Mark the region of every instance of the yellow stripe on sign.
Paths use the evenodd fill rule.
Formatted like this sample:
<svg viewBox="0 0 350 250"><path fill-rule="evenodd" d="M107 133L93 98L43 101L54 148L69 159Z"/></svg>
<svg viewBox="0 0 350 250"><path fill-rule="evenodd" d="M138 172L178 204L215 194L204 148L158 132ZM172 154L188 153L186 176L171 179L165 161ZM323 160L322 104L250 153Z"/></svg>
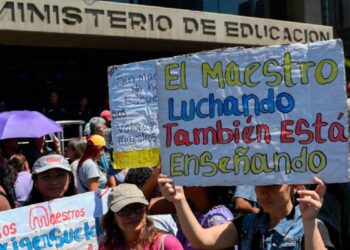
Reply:
<svg viewBox="0 0 350 250"><path fill-rule="evenodd" d="M114 152L113 154L114 164L114 168L117 169L134 168L149 167L156 166L160 164L160 150L159 148L157 149L150 149L138 150L122 152Z"/></svg>
<svg viewBox="0 0 350 250"><path fill-rule="evenodd" d="M350 68L350 59L345 58L345 63L346 67Z"/></svg>

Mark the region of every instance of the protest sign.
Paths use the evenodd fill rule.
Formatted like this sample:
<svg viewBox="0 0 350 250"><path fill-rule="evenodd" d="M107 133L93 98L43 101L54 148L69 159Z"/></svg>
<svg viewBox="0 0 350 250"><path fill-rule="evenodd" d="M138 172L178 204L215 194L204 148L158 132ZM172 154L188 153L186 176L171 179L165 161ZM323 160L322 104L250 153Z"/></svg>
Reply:
<svg viewBox="0 0 350 250"><path fill-rule="evenodd" d="M96 192L90 192L70 197L59 199L6 211L0 213L0 250L38 249L87 249L89 250L98 249L98 240L102 234L99 224L101 216L107 212L107 196L109 189Z"/></svg>
<svg viewBox="0 0 350 250"><path fill-rule="evenodd" d="M331 41L283 46L276 46L233 51L227 50L189 55L157 60L157 75L159 99L159 106L162 171L173 178L176 184L185 185L262 185L288 183L311 183L313 176L318 176L326 182L349 182L348 157L348 130L346 108L344 60L342 44L338 39Z"/></svg>
<svg viewBox="0 0 350 250"><path fill-rule="evenodd" d="M114 161L114 167L119 169L124 168L146 167L159 165L160 148L159 140L158 117L158 103L157 86L155 68L155 60L146 61L117 66L112 66L108 68L108 77L110 104L112 115L112 134L114 145L114 151L113 155Z"/></svg>

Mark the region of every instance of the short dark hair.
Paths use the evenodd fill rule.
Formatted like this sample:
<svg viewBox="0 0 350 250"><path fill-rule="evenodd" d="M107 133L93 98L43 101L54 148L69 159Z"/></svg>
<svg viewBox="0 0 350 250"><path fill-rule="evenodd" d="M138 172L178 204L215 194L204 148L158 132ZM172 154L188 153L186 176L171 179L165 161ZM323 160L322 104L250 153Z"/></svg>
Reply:
<svg viewBox="0 0 350 250"><path fill-rule="evenodd" d="M127 183L134 184L140 188L141 189L146 181L152 174L152 169L150 168L132 168L130 169L129 169L125 177L125 179L124 183Z"/></svg>

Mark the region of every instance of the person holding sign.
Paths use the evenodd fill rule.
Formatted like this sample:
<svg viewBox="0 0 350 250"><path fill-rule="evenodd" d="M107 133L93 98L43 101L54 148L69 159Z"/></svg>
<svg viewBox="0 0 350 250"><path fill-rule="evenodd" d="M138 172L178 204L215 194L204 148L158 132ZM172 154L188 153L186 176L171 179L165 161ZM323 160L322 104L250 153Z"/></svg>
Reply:
<svg viewBox="0 0 350 250"><path fill-rule="evenodd" d="M27 203L29 205L64 197L71 196L76 194L76 189L74 183L74 177L70 166L68 162L62 155L56 154L49 155L43 156L36 160L33 166L32 176L33 180L33 188L29 196Z"/></svg>
<svg viewBox="0 0 350 250"><path fill-rule="evenodd" d="M183 249L179 241L172 234L164 234L156 230L151 219L147 215L147 208L149 204L141 190L136 185L123 183L112 189L108 196L108 211L103 217L101 226L105 234L103 241L99 248L102 250L116 250L135 249L156 250L160 249L179 250Z"/></svg>
<svg viewBox="0 0 350 250"><path fill-rule="evenodd" d="M334 247L329 239L328 231L322 222L316 219L317 214L322 206L322 201L326 189L324 184L319 178L314 178L314 181L317 185L315 190L306 190L305 186L283 185L256 186L256 192L257 198L263 210L257 214L249 214L226 224L220 225L205 229L200 226L190 208L187 202L182 187L178 186L174 186L172 180L165 175L160 175L158 182L164 197L174 204L182 228L187 238L194 247L209 249L228 248L238 244L241 249L314 249L320 250ZM293 199L296 192L300 196L297 199L299 205L294 204Z"/></svg>
<svg viewBox="0 0 350 250"><path fill-rule="evenodd" d="M197 186L189 186L184 188L184 193L191 208L199 224L204 228L209 228L221 224L225 224L235 218L229 208L229 203L231 203L231 199L228 188L221 186L211 186L207 187ZM142 187L142 189L145 195L150 202L149 211L152 215L158 216L161 214L175 214L175 207L163 197L153 197L152 194L158 186L157 182L160 171L160 167L155 168L153 168L153 172ZM197 248L194 248L186 237L186 236L179 224L176 236L184 248L186 250L194 250Z"/></svg>

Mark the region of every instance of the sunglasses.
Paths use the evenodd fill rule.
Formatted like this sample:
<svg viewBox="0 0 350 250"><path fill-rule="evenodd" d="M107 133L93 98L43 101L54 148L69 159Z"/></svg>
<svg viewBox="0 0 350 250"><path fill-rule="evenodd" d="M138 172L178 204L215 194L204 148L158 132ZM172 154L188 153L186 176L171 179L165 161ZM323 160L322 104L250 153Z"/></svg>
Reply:
<svg viewBox="0 0 350 250"><path fill-rule="evenodd" d="M130 216L132 214L136 214L138 215L145 212L146 210L146 206L142 204L138 203L134 203L136 204L132 204L125 207L116 213L118 216L125 217Z"/></svg>

